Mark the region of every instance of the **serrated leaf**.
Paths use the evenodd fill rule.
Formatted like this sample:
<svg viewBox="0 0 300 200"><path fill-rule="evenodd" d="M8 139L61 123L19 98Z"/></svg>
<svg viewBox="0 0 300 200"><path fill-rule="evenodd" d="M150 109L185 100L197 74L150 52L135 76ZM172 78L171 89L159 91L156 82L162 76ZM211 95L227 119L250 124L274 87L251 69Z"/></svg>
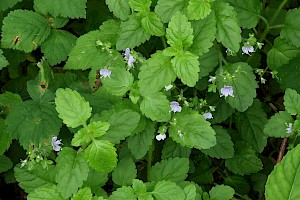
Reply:
<svg viewBox="0 0 300 200"><path fill-rule="evenodd" d="M277 76L278 78L278 82L279 82L282 89L284 89L288 88L295 89L299 94L300 90L300 83L297 79L300 75L300 57L298 56L297 56L291 60L290 61L289 63L284 65L281 67L276 69L277 73L278 72Z"/></svg>
<svg viewBox="0 0 300 200"><path fill-rule="evenodd" d="M191 149L187 147L182 146L173 141L171 138L168 138L164 144L162 151L161 159L165 159L178 157L183 158L189 158L189 157L191 153Z"/></svg>
<svg viewBox="0 0 300 200"><path fill-rule="evenodd" d="M10 92L7 91L1 94L0 95L0 105L4 107L7 107L5 108L9 110L8 111L15 105L22 102L21 96L18 94L14 94Z"/></svg>
<svg viewBox="0 0 300 200"><path fill-rule="evenodd" d="M83 188L77 191L76 195L75 193L74 196L70 199L73 200L92 200L92 196L93 196L90 188L86 187L84 188Z"/></svg>
<svg viewBox="0 0 300 200"><path fill-rule="evenodd" d="M210 48L213 44L214 39L215 40L217 28L216 30L216 21L214 13L212 13L205 18L201 20L193 21L191 22L193 30L194 38L192 46L187 49L191 52L197 55L201 55L208 52Z"/></svg>
<svg viewBox="0 0 300 200"><path fill-rule="evenodd" d="M188 51L186 51L184 52L179 54L173 57L171 61L172 64L178 77L179 78L180 78L182 82L190 87L194 87L199 79L199 74L198 74L200 70L199 65L198 56L195 55Z"/></svg>
<svg viewBox="0 0 300 200"><path fill-rule="evenodd" d="M158 51L150 56L152 57L145 61L140 69L139 78L140 79L138 83L140 90L141 95L145 95L153 93L160 91L163 87L168 85L172 83L176 79L176 75L174 71L172 66L170 57L164 56L162 52L163 51Z"/></svg>
<svg viewBox="0 0 300 200"><path fill-rule="evenodd" d="M4 154L5 151L9 148L12 141L12 138L10 137L8 131L7 133L7 128L5 124L5 121L2 119L0 119L0 155Z"/></svg>
<svg viewBox="0 0 300 200"><path fill-rule="evenodd" d="M9 65L9 63L6 58L3 54L3 52L1 48L0 50L0 70L1 70L7 66Z"/></svg>
<svg viewBox="0 0 300 200"><path fill-rule="evenodd" d="M300 114L300 95L294 90L287 88L289 89L286 89L284 97L284 104L286 111L292 115Z"/></svg>
<svg viewBox="0 0 300 200"><path fill-rule="evenodd" d="M18 139L21 145L26 149L28 149L30 144L38 145L46 140L49 140L53 135L58 134L60 129L62 125L61 121L58 117L54 106L50 104L44 104L42 105L37 102L31 100L18 104L13 107L6 120L7 130L12 138Z"/></svg>
<svg viewBox="0 0 300 200"><path fill-rule="evenodd" d="M261 4L260 0L250 0L243 2L245 1L235 0L229 0L226 2L229 2L234 8L237 13L237 18L239 19L239 23L242 28L251 29L251 28L255 28L260 18L261 8L262 10L262 2Z"/></svg>
<svg viewBox="0 0 300 200"><path fill-rule="evenodd" d="M62 61L66 60L68 55L72 49L75 45L76 41L76 37L72 34L66 31L62 30L58 30L52 29L50 35L46 41L41 45L41 49L46 59L51 66L58 64Z"/></svg>
<svg viewBox="0 0 300 200"><path fill-rule="evenodd" d="M137 199L133 189L132 188L127 186L123 186L122 188L118 188L117 190L113 192L111 196L109 196L109 200L118 200L122 199L131 200L135 200Z"/></svg>
<svg viewBox="0 0 300 200"><path fill-rule="evenodd" d="M144 97L140 105L140 109L143 114L147 117L154 121L163 122L163 121L167 121L169 120L171 116L170 111L170 104L166 97L166 96L159 92L151 94L151 96L144 96Z"/></svg>
<svg viewBox="0 0 300 200"><path fill-rule="evenodd" d="M233 143L231 140L231 138L227 131L220 126L214 126L213 129L215 130L216 134L216 140L217 144L209 149L205 149L201 150L204 154L208 155L211 157L221 159L219 158L225 159L232 158L234 155L234 150Z"/></svg>
<svg viewBox="0 0 300 200"><path fill-rule="evenodd" d="M188 5L187 8L187 16L189 20L198 20L206 18L210 13L211 11L211 7L210 2L215 0L190 0Z"/></svg>
<svg viewBox="0 0 300 200"><path fill-rule="evenodd" d="M1 0L0 3L0 10L4 11L7 10L7 9L12 7L19 2L23 1L21 0Z"/></svg>
<svg viewBox="0 0 300 200"><path fill-rule="evenodd" d="M43 186L49 184L56 184L55 179L55 166L49 164L47 169L45 169L40 165L35 165L34 169L29 170L25 167L21 168L19 164L14 167L14 175L19 185L26 193L30 193L34 191L35 189Z"/></svg>
<svg viewBox="0 0 300 200"><path fill-rule="evenodd" d="M185 199L186 200L195 200L197 195L196 190L196 186L192 184L189 185L184 188L184 192L186 196Z"/></svg>
<svg viewBox="0 0 300 200"><path fill-rule="evenodd" d="M141 22L141 18L136 15L131 15L128 21L121 23L120 29L119 32L119 36L117 40L116 47L117 50L124 50L127 48L133 48L149 40L151 35L143 29Z"/></svg>
<svg viewBox="0 0 300 200"><path fill-rule="evenodd" d="M280 199L284 200L293 199L300 199L300 194L298 189L300 184L298 179L299 175L300 159L300 145L297 145L294 149L290 151L286 154L281 162L275 166L273 170L269 176L265 187L266 191L265 190L266 199L271 200L276 200Z"/></svg>
<svg viewBox="0 0 300 200"><path fill-rule="evenodd" d="M57 186L53 184L48 184L37 188L32 192L28 194L27 199L30 200L42 200L40 199L47 200L64 200L66 199L62 197L57 190Z"/></svg>
<svg viewBox="0 0 300 200"><path fill-rule="evenodd" d="M228 86L232 86L233 90L233 93L234 97L230 96L227 96L225 100L228 103L234 108L236 108L238 111L243 112L249 108L252 104L254 100L252 99L256 97L256 88L258 87L252 67L250 66L246 63L242 62L238 62L230 65L219 68L216 74L218 74L222 77L222 74L227 72L233 76L235 76L230 83L227 80L222 78L218 79L217 84L219 90L221 90L225 85Z"/></svg>
<svg viewBox="0 0 300 200"><path fill-rule="evenodd" d="M209 191L210 199L217 200L228 200L232 199L235 193L235 190L229 186L222 185L218 185L214 187Z"/></svg>
<svg viewBox="0 0 300 200"><path fill-rule="evenodd" d="M235 174L242 175L253 173L255 173L261 170L263 165L262 166L262 161L258 158L255 151L250 145L245 142L240 141L235 144L235 153L233 158L230 158L225 161L225 166L231 171Z"/></svg>
<svg viewBox="0 0 300 200"><path fill-rule="evenodd" d="M242 139L252 146L256 151L261 153L266 145L267 143L267 136L264 134L263 129L267 122L267 118L266 113L262 110L261 105L261 103L257 100L256 100L249 109L242 113L241 112L237 113L236 121L236 125Z"/></svg>
<svg viewBox="0 0 300 200"><path fill-rule="evenodd" d="M120 96L124 96L126 93L131 87L134 79L131 73L124 68L115 68L111 69L111 74L110 78L107 77L102 79L103 86L107 91L113 95Z"/></svg>
<svg viewBox="0 0 300 200"><path fill-rule="evenodd" d="M97 172L95 170L91 169L90 168L88 178L85 180L82 187L87 187L91 188L92 193L96 194L100 194L97 192L101 189L99 188L105 185L105 184L108 180L108 175L107 173Z"/></svg>
<svg viewBox="0 0 300 200"><path fill-rule="evenodd" d="M39 12L45 15L49 14L53 16L54 17L58 17L58 16L66 18L73 18L71 19L78 18L86 18L86 6L87 0L54 0L50 1L46 0L34 0L34 9Z"/></svg>
<svg viewBox="0 0 300 200"><path fill-rule="evenodd" d="M183 181L187 178L187 174L189 170L189 160L188 158L184 158L174 157L176 158L171 158L164 160L163 160L151 167L150 180L151 181L161 181L163 180L175 182L177 183Z"/></svg>
<svg viewBox="0 0 300 200"><path fill-rule="evenodd" d="M101 46L96 45L97 41L100 41L102 37L101 31L96 30L98 31L91 31L83 35L77 39L75 47L70 51L69 57L66 64L64 68L67 69L81 69L83 70L88 69L92 67L95 68L99 68L100 66L104 66L111 61L112 57L110 55L107 51L102 50Z"/></svg>
<svg viewBox="0 0 300 200"><path fill-rule="evenodd" d="M289 137L291 133L287 133L288 124L293 122L293 120L291 116L288 112L284 111L279 111L279 112L272 116L268 121L264 128L264 133L270 137L275 137L280 138Z"/></svg>
<svg viewBox="0 0 300 200"><path fill-rule="evenodd" d="M127 186L132 185L133 178L134 179L135 179L137 175L137 171L136 166L135 164L131 158L127 158L120 160L117 165L117 166L112 173L112 179L115 184L122 186Z"/></svg>
<svg viewBox="0 0 300 200"><path fill-rule="evenodd" d="M141 22L142 26L146 32L147 32L152 35L157 36L163 36L165 34L165 30L164 25L161 20L156 14L157 13L151 12L146 16L142 18Z"/></svg>
<svg viewBox="0 0 300 200"><path fill-rule="evenodd" d="M120 22L114 19L110 19L106 21L100 26L100 28L101 40L105 42L109 42L113 45L115 45L117 41L117 38L120 27Z"/></svg>
<svg viewBox="0 0 300 200"><path fill-rule="evenodd" d="M280 37L299 48L300 46L300 30L299 32L300 27L299 23L297 23L300 19L300 9L296 8L294 9L288 10L286 17L285 16L284 26L281 30L280 35Z"/></svg>
<svg viewBox="0 0 300 200"><path fill-rule="evenodd" d="M129 2L128 2L130 6L134 11L139 12L139 14L144 15L142 16L149 14L150 12L151 0L129 0Z"/></svg>
<svg viewBox="0 0 300 200"><path fill-rule="evenodd" d="M108 6L109 10L118 18L119 18L123 21L127 20L129 15L130 15L130 7L128 3L128 0L107 0L105 1Z"/></svg>
<svg viewBox="0 0 300 200"><path fill-rule="evenodd" d="M146 186L143 182L143 181L136 179L135 178L132 182L132 188L133 188L135 193L142 193L147 191L147 187Z"/></svg>
<svg viewBox="0 0 300 200"><path fill-rule="evenodd" d="M185 197L185 195L182 189L173 182L162 180L164 181L159 181L155 186L153 191L151 193L155 198L157 200L169 200L180 199L184 199Z"/></svg>
<svg viewBox="0 0 300 200"><path fill-rule="evenodd" d="M90 118L92 109L82 96L76 91L72 90L68 88L64 89L60 88L56 91L55 105L56 103L56 109L59 114L59 116L63 121L66 125L72 128L75 128L81 125L85 125L88 118L89 119Z"/></svg>
<svg viewBox="0 0 300 200"><path fill-rule="evenodd" d="M127 138L128 146L129 150L130 150L132 155L137 159L140 159L144 157L148 151L153 141L155 129L154 126L154 124L149 121L147 121L147 125L144 131L134 135Z"/></svg>
<svg viewBox="0 0 300 200"><path fill-rule="evenodd" d="M10 158L4 155L0 155L0 173L4 172L12 168L13 167L13 163Z"/></svg>
<svg viewBox="0 0 300 200"><path fill-rule="evenodd" d="M274 42L274 44L271 50L268 52L267 57L267 63L270 68L271 69L275 69L280 67L284 65L289 63L290 60L300 54L300 50L299 49L283 40L279 37L277 37Z"/></svg>
<svg viewBox="0 0 300 200"><path fill-rule="evenodd" d="M248 177L244 176L234 175L230 175L225 178L224 183L226 185L228 185L234 189L237 193L244 194L248 194L250 190L250 184L248 180ZM255 175L260 174L258 173L254 174L252 175ZM251 174L251 178L252 180L252 176Z"/></svg>
<svg viewBox="0 0 300 200"><path fill-rule="evenodd" d="M241 30L238 24L238 22L234 8L229 5L229 4L222 1L217 1L212 4L213 6L213 10L215 13L216 18L217 32L216 37L217 41L222 43L225 47L235 52L238 52L240 47L241 37Z"/></svg>
<svg viewBox="0 0 300 200"><path fill-rule="evenodd" d="M117 163L117 157L116 150L113 145L109 141L99 140L94 140L85 150L85 157L91 167L97 171L106 172L108 173L112 171L115 167Z"/></svg>
<svg viewBox="0 0 300 200"><path fill-rule="evenodd" d="M184 109L179 113L175 113L173 120L177 119L176 120L176 124L171 125L169 129L169 133L173 140L180 144L191 148L204 149L208 149L216 145L216 141L215 132L210 125L210 123L205 120L204 117L197 112L190 109ZM182 137L179 136L179 133L181 133Z"/></svg>
<svg viewBox="0 0 300 200"><path fill-rule="evenodd" d="M160 18L161 18L163 23L165 23L169 22L172 17L176 13L179 11L183 10L186 5L187 5L187 1L185 0L158 0L155 9L155 11Z"/></svg>
<svg viewBox="0 0 300 200"><path fill-rule="evenodd" d="M184 47L189 47L192 45L194 36L193 35L193 30L190 23L185 15L179 12L172 17L172 18L168 25L168 29L167 27L166 32L167 43L172 47L179 50L183 50Z"/></svg>
<svg viewBox="0 0 300 200"><path fill-rule="evenodd" d="M7 15L3 20L1 45L5 48L17 49L28 53L36 49L47 39L50 34L50 24L47 20L37 13L27 10L14 10Z"/></svg>
<svg viewBox="0 0 300 200"><path fill-rule="evenodd" d="M57 185L57 189L64 198L68 198L70 197L77 192L78 188L82 186L84 180L88 177L88 173L89 169L88 165L84 158L84 153L82 152L78 152L68 147L64 147L58 154L58 156L56 160L57 165L56 166L56 177L55 179L58 184Z"/></svg>

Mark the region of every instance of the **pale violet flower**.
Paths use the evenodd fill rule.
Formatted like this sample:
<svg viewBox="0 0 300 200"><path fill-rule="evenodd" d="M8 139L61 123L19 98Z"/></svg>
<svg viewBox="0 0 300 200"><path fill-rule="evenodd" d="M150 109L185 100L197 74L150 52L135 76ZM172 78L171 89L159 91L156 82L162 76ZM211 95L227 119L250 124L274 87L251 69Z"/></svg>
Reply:
<svg viewBox="0 0 300 200"><path fill-rule="evenodd" d="M102 75L105 79L106 77L110 78L111 72L110 70L106 69L101 69L100 71L100 75Z"/></svg>
<svg viewBox="0 0 300 200"><path fill-rule="evenodd" d="M256 52L255 51L253 46L243 46L242 49L243 53L241 54L245 54L250 55L250 53Z"/></svg>
<svg viewBox="0 0 300 200"><path fill-rule="evenodd" d="M134 67L134 64L132 64L136 61L135 60L134 58L131 54L128 59L127 64L132 67Z"/></svg>
<svg viewBox="0 0 300 200"><path fill-rule="evenodd" d="M171 101L173 102L170 102L171 111L175 112L173 113L177 112L181 112L182 108L179 104L179 103L175 101Z"/></svg>
<svg viewBox="0 0 300 200"><path fill-rule="evenodd" d="M287 130L286 128L286 133L290 134L291 132L292 134L292 123L289 123Z"/></svg>
<svg viewBox="0 0 300 200"><path fill-rule="evenodd" d="M62 144L60 139L59 141L55 135L53 138L52 136L52 140L51 144L55 152L56 151L60 151L62 148L58 145Z"/></svg>
<svg viewBox="0 0 300 200"><path fill-rule="evenodd" d="M155 137L157 141L160 141L166 139L166 135L164 134L157 134L159 135L155 135L157 136Z"/></svg>
<svg viewBox="0 0 300 200"><path fill-rule="evenodd" d="M126 52L122 55L124 55L124 59L128 59L131 54L130 53L130 48L126 48L125 51Z"/></svg>
<svg viewBox="0 0 300 200"><path fill-rule="evenodd" d="M165 85L165 90L168 91L173 88L173 85L171 84L166 86Z"/></svg>
<svg viewBox="0 0 300 200"><path fill-rule="evenodd" d="M213 117L211 112L206 112L208 113L204 113L203 115L205 119L212 119Z"/></svg>
<svg viewBox="0 0 300 200"><path fill-rule="evenodd" d="M220 97L225 96L225 97L230 96L234 97L233 93L233 89L232 86L228 86L224 85L223 89L222 87L220 91L221 93Z"/></svg>

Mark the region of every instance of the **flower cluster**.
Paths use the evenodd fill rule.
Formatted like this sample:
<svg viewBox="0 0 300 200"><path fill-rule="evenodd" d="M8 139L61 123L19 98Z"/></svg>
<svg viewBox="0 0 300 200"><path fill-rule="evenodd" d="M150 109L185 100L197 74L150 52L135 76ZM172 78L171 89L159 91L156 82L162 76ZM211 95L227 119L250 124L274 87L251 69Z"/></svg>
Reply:
<svg viewBox="0 0 300 200"><path fill-rule="evenodd" d="M105 79L106 77L110 78L111 72L110 70L106 69L101 69L100 71L100 75L104 77Z"/></svg>
<svg viewBox="0 0 300 200"><path fill-rule="evenodd" d="M126 48L124 55L123 53L125 61L127 61L128 66L133 68L134 66L134 64L133 64L135 61L134 57L131 55L131 51L130 48Z"/></svg>
<svg viewBox="0 0 300 200"><path fill-rule="evenodd" d="M230 96L234 97L233 92L233 87L232 86L228 86L224 85L223 89L222 87L220 91L221 93L220 97L225 96L225 97Z"/></svg>

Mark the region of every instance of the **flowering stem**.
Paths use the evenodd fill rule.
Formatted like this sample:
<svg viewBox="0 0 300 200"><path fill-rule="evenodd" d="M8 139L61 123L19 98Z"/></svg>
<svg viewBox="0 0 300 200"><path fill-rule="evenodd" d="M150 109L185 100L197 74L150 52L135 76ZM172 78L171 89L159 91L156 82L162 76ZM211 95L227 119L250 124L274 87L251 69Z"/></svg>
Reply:
<svg viewBox="0 0 300 200"><path fill-rule="evenodd" d="M147 156L147 181L150 181L151 174L152 158L153 154L152 156L153 150L153 141L152 144L149 149Z"/></svg>

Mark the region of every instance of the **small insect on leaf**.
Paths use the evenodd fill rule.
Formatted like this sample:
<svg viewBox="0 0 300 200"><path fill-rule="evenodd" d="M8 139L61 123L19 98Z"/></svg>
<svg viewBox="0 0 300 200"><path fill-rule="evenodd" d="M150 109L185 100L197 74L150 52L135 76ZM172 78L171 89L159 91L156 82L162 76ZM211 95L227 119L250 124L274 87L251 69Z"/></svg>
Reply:
<svg viewBox="0 0 300 200"><path fill-rule="evenodd" d="M17 45L20 41L20 39L21 41L20 36L15 36L13 41L14 45Z"/></svg>
<svg viewBox="0 0 300 200"><path fill-rule="evenodd" d="M96 70L96 77L95 82L93 88L93 92L94 92L103 85L102 84L100 77L100 70Z"/></svg>

